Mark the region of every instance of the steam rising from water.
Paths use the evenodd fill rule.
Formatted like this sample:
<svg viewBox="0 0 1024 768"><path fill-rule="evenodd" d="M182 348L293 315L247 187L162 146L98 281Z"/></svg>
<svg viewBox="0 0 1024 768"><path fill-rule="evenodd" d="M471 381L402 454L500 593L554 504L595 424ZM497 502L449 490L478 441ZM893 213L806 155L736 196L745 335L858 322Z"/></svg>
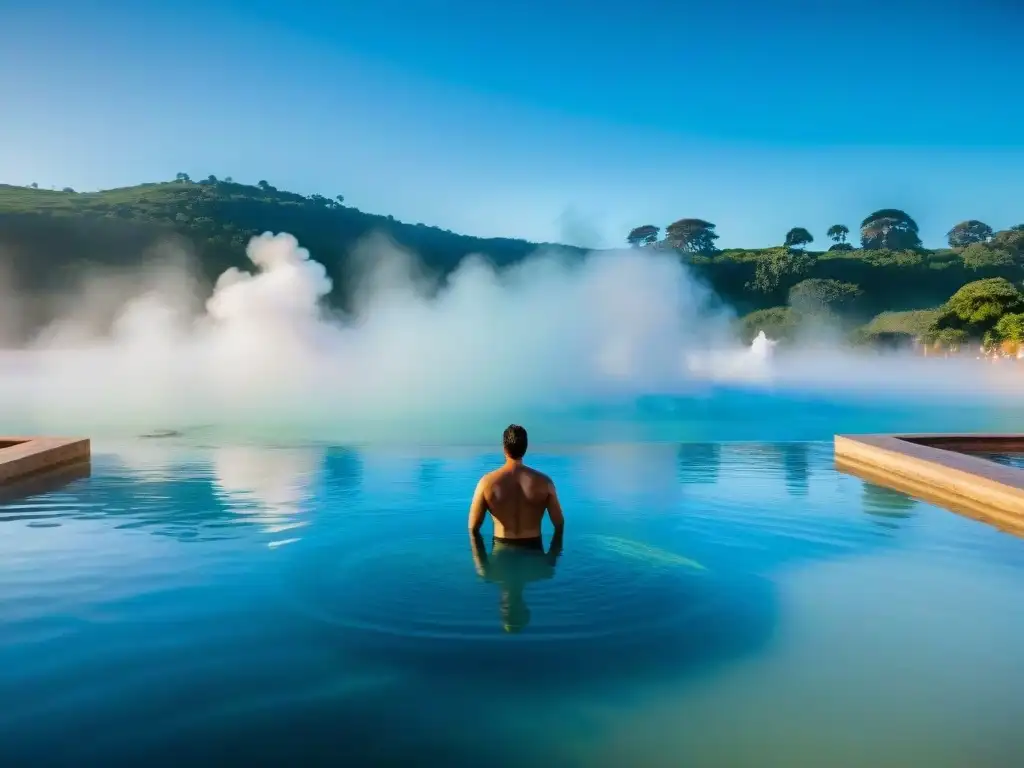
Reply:
<svg viewBox="0 0 1024 768"><path fill-rule="evenodd" d="M730 330L733 317L673 256L644 249L593 253L581 262L552 251L499 273L480 258L466 259L436 295L428 295L411 256L380 240L364 244L356 260L363 265L353 317L331 316L321 302L332 287L324 268L289 234L266 234L252 240L247 251L254 270L224 272L198 316L193 285L179 272L151 275L146 289L120 304L111 334L102 337L84 330L95 296L43 333L29 348L0 355L0 417L5 425L50 432L142 431L208 424L235 430L256 423L315 427L487 414L507 421L528 408L556 410L656 393L685 395L696 385L715 384L869 392L892 389L922 394L960 391L968 380L973 392L1009 392L1019 379L982 363L945 364L943 377L934 375L936 361L871 357L811 346L782 360L763 336L748 350L737 345Z"/></svg>

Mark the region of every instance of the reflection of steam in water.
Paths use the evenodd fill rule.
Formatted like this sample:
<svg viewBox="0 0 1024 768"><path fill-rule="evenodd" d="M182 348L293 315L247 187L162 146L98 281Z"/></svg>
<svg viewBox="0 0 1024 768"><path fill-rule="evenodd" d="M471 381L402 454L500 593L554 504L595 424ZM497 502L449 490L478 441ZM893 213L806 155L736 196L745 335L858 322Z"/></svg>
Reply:
<svg viewBox="0 0 1024 768"><path fill-rule="evenodd" d="M901 527L899 521L911 518L917 501L910 496L889 488L864 481L862 488L862 504L864 512L871 516L872 522L884 528L897 529Z"/></svg>
<svg viewBox="0 0 1024 768"><path fill-rule="evenodd" d="M302 516L314 497L344 502L361 485L362 455L348 448L291 447L287 448L234 447L204 448L168 440L137 440L123 443L103 443L94 446L89 482L74 482L48 493L35 492L31 499L18 503L31 508L35 527L90 521L102 522L108 528L142 531L183 541L207 541L231 539L246 535L251 525L273 535L272 547L295 539L284 534L307 524Z"/></svg>
<svg viewBox="0 0 1024 768"><path fill-rule="evenodd" d="M313 486L319 479L324 460L324 450L312 448L288 448L266 449L247 446L217 448L213 453L212 466L218 490L230 510L258 521L266 533L288 535L271 541L267 546L278 546L299 540L293 533L309 522L299 519L304 504L313 494Z"/></svg>
<svg viewBox="0 0 1024 768"><path fill-rule="evenodd" d="M136 439L132 441L117 442L103 445L102 450L114 453L118 463L133 474L134 478L140 481L162 483L179 481L192 470L201 454L196 449L184 446L176 441ZM94 448L94 453L100 452Z"/></svg>
<svg viewBox="0 0 1024 768"><path fill-rule="evenodd" d="M588 446L578 452L585 458L580 462L584 470L587 489L593 498L618 504L627 500L654 496L663 499L670 498L679 491L673 476L676 465L676 458L671 451L658 444L608 444Z"/></svg>

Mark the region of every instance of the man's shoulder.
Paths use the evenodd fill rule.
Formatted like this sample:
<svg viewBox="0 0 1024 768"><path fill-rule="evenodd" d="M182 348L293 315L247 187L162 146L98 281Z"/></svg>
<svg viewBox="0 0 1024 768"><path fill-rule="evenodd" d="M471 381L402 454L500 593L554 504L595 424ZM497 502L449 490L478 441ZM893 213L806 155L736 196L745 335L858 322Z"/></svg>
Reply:
<svg viewBox="0 0 1024 768"><path fill-rule="evenodd" d="M524 466L524 469L526 469L534 479L553 487L553 481L548 475L532 467Z"/></svg>
<svg viewBox="0 0 1024 768"><path fill-rule="evenodd" d="M489 488L499 474L500 470L493 470L482 475L478 482L478 487L485 489Z"/></svg>

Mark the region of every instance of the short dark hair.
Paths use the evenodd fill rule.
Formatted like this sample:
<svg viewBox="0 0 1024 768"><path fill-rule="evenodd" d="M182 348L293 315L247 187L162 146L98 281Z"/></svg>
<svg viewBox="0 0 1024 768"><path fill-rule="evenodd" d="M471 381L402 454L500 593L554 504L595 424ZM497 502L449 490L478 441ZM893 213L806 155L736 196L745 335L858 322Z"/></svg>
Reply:
<svg viewBox="0 0 1024 768"><path fill-rule="evenodd" d="M505 430L503 434L503 444L504 450L508 457L514 460L519 460L525 455L528 445L528 440L527 431L521 425L511 424Z"/></svg>

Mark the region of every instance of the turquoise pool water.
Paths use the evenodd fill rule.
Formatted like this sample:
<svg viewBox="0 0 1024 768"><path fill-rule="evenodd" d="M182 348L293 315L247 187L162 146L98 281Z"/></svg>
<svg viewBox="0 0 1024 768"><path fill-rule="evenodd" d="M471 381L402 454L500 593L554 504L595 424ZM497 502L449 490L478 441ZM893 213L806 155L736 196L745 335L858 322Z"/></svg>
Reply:
<svg viewBox="0 0 1024 768"><path fill-rule="evenodd" d="M564 551L556 558L492 554L478 567L464 529L468 498L477 476L500 459L494 449L455 445L421 448L206 443L194 438L97 444L91 477L0 508L0 764L226 764L720 766L866 765L1008 766L1024 752L1024 667L1018 657L1024 638L1024 541L834 470L828 442L536 444L529 457L559 482L567 517Z"/></svg>

